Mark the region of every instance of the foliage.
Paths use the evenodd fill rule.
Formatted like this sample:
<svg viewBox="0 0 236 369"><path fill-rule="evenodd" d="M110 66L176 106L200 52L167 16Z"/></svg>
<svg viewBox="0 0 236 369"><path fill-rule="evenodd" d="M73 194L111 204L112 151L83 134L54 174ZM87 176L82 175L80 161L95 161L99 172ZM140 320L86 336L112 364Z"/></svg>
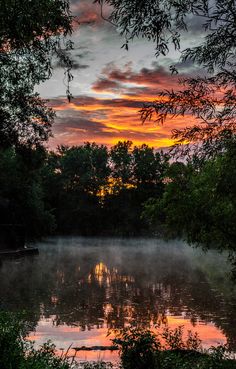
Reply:
<svg viewBox="0 0 236 369"><path fill-rule="evenodd" d="M83 369L112 369L113 367L112 363L106 362L102 362L102 361L100 362L93 362L95 363L88 362L83 364Z"/></svg>
<svg viewBox="0 0 236 369"><path fill-rule="evenodd" d="M183 237L190 243L225 249L235 249L234 241L236 237L235 219L236 215L235 170L235 145L233 141L225 153L204 162L195 157L187 162L169 162L167 155L156 152L146 145L130 147L127 152L127 143L120 142L109 151L107 147L88 143L80 146L68 147L59 147L57 152L48 152L41 147L33 149L23 147L0 150L0 205L2 209L0 219L2 223L16 223L25 225L28 237L38 237L52 232L56 228L61 233L91 235L129 235L134 236L152 233L170 238ZM125 163L128 157L128 172Z"/></svg>
<svg viewBox="0 0 236 369"><path fill-rule="evenodd" d="M130 141L125 141L123 142L119 142L114 146L111 149L110 153L112 164L112 168L113 176L116 180L120 178L123 185L130 182L131 178L131 171L132 159L131 152L132 142Z"/></svg>
<svg viewBox="0 0 236 369"><path fill-rule="evenodd" d="M24 315L5 312L0 312L0 365L1 369L72 369L73 367L72 363L64 356L61 357L56 354L55 345L49 342L45 344L37 350L34 348L33 343L29 341L25 338L28 332L32 329L26 321Z"/></svg>
<svg viewBox="0 0 236 369"><path fill-rule="evenodd" d="M131 148L130 141L129 162L128 172L125 163L128 153L120 148L126 147L126 143L120 142L109 151L107 147L88 143L80 146L68 147L60 146L57 152L48 152L41 147L33 149L25 147L3 149L0 153L0 167L1 171L0 180L1 189L0 194L3 203L8 203L2 213L2 222L25 224L29 236L39 236L52 232L56 222L58 230L63 233L104 234L137 234L147 227L140 218L142 209L141 204L152 196L160 196L163 190L162 179L167 163L167 157L159 153L154 153L153 149L145 146Z"/></svg>
<svg viewBox="0 0 236 369"><path fill-rule="evenodd" d="M128 235L155 234L169 238L182 237L191 243L224 249L235 249L234 241L236 237L235 219L236 215L235 170L235 145L233 141L225 153L204 162L195 157L187 162L169 162L167 155L156 152L146 145L130 147L127 152L127 144L120 142L109 150L104 146L87 143L81 146L67 147L59 147L57 152L48 152L41 147L34 149L23 147L17 149L9 148L0 151L0 205L2 209L0 218L2 223L17 223L25 225L28 237L36 237L51 233L57 227L59 233L93 235ZM128 172L125 163L128 157Z"/></svg>
<svg viewBox="0 0 236 369"><path fill-rule="evenodd" d="M74 367L71 363L66 356L58 356L55 345L50 342L44 344L38 349L34 349L33 345L29 343L26 352L24 359L20 364L19 369L25 369L23 368L32 369L71 369Z"/></svg>
<svg viewBox="0 0 236 369"><path fill-rule="evenodd" d="M158 334L154 334L151 330L142 330L135 328L128 328L118 332L113 342L119 346L121 351L121 360L123 369L206 369L212 368L217 369L236 368L236 363L230 357L227 346L221 346L204 351L201 348L201 342L196 334L189 332L186 340L183 339L183 327L179 327L173 330L166 328Z"/></svg>
<svg viewBox="0 0 236 369"><path fill-rule="evenodd" d="M18 150L11 148L4 150L0 150L0 204L1 208L0 223L24 224L28 238L37 237L50 233L54 227L54 220L52 215L49 210L45 208L44 199L44 193L42 187L42 182L40 170L45 158L45 151L41 148L31 150L31 149L22 148Z"/></svg>
<svg viewBox="0 0 236 369"><path fill-rule="evenodd" d="M151 183L160 184L163 179L163 174L165 170L168 165L168 161L169 157L159 152L154 152L153 148L152 148L145 144L144 144L139 147L135 146L132 152L133 160L133 173L135 180L136 185L139 185L147 183Z"/></svg>
<svg viewBox="0 0 236 369"><path fill-rule="evenodd" d="M100 147L94 143L86 143L82 146L76 146L68 148L66 147L59 147L58 151L60 156L60 166L58 169L61 171L64 183L65 189L72 190L77 190L81 189L86 192L96 195L101 187L106 183L110 170L108 166L108 148L102 145Z"/></svg>
<svg viewBox="0 0 236 369"><path fill-rule="evenodd" d="M200 0L196 1L188 0L181 1L149 0L94 0L102 6L106 3L111 6L111 13L109 19L125 37L125 46L128 50L129 41L137 37L143 37L156 43L156 55L167 55L171 44L181 53L181 62L192 62L204 69L199 76L191 78L185 78L180 81L181 87L179 91L162 91L154 102L147 103L142 110L142 117L143 121L150 119L155 115L157 122L161 124L169 117L193 115L196 119L196 123L183 129L177 129L172 132L177 145L177 153L184 155L189 154L194 150L204 157L211 157L225 149L225 145L234 135L236 131L235 122L235 103L236 99L235 88L236 77L235 62L235 37L236 29L235 25L236 9L234 0L217 0L213 2L209 0ZM182 50L181 43L185 32L191 31L196 20L202 29L202 34L198 45ZM170 67L173 73L179 73L174 65Z"/></svg>
<svg viewBox="0 0 236 369"><path fill-rule="evenodd" d="M172 163L166 173L167 179L163 196L162 198L149 200L144 206L144 211L143 216L157 229L161 229L167 236L172 237L177 236L186 238L188 242L202 245L206 247L211 247L225 249L235 249L235 245L236 229L234 220L236 216L235 167L235 145L233 142L225 153L203 163L193 159L186 164L178 162Z"/></svg>
<svg viewBox="0 0 236 369"><path fill-rule="evenodd" d="M14 145L36 146L47 140L51 133L51 127L54 116L53 112L34 90L36 85L50 78L53 65L53 58L57 56L66 69L68 84L72 77L70 72L72 65L67 53L72 47L72 43L64 38L72 31L71 25L72 19L70 15L68 0L56 0L30 1L30 6L28 0L7 0L0 3L0 117L1 121L0 136L1 147L5 148Z"/></svg>
<svg viewBox="0 0 236 369"><path fill-rule="evenodd" d="M28 0L18 1L6 0L1 5L0 20L1 18L0 29L0 46L3 50L7 48L14 49L28 48L32 47L41 49L40 41L44 43L50 42L50 37L53 35L57 35L62 33L65 35L71 31L71 18L69 10L69 2L66 0L34 0L30 5Z"/></svg>
<svg viewBox="0 0 236 369"><path fill-rule="evenodd" d="M61 232L69 233L98 234L136 234L144 229L147 225L139 218L142 210L141 204L152 196L160 196L163 190L162 179L164 171L167 165L167 157L160 153L155 153L153 149L144 145L132 148L132 142L120 142L108 151L107 147L88 143L80 146L68 147L59 147L57 153L49 153L42 172L47 207L53 209L57 224Z"/></svg>
<svg viewBox="0 0 236 369"><path fill-rule="evenodd" d="M152 331L133 328L117 331L117 335L113 342L120 347L121 353L121 364L123 369L205 369L211 368L218 369L232 369L236 367L236 362L230 358L230 354L226 346L213 347L206 351L201 351L200 341L197 335L189 332L186 341L183 340L183 327L178 327L177 329L171 330L167 328L158 334L154 334ZM35 349L33 343L25 338L28 332L32 329L27 322L22 314L14 314L2 311L0 314L0 364L2 369L72 369L77 367L74 358L68 360L67 353L60 355L57 354L55 346L50 342L45 343L40 348ZM83 369L110 369L114 366L110 363L100 362L92 363L83 363Z"/></svg>
<svg viewBox="0 0 236 369"><path fill-rule="evenodd" d="M8 369L10 368L15 369L19 369L19 364L24 358L24 350L25 348L22 340L22 336L26 334L25 326L24 321L21 317L13 314L2 312L0 314L0 367L3 369Z"/></svg>
<svg viewBox="0 0 236 369"><path fill-rule="evenodd" d="M161 349L161 345L155 334L149 330L146 331L134 328L129 329L125 329L117 332L116 337L113 341L114 344L119 346L120 350L120 356L123 368L126 369L143 369L148 367L150 369L154 369L159 367L157 361L156 352Z"/></svg>

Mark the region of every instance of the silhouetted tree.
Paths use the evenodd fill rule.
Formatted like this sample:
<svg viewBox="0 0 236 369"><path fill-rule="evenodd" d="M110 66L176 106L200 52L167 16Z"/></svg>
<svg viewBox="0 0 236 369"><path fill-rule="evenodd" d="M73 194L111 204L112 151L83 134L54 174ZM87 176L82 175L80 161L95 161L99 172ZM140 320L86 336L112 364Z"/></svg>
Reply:
<svg viewBox="0 0 236 369"><path fill-rule="evenodd" d="M47 140L51 133L51 126L54 115L53 111L46 104L34 91L35 85L45 81L51 76L52 70L53 57L57 57L65 65L68 83L71 79L71 62L67 52L72 46L71 41L66 41L65 36L71 33L72 29L71 25L72 19L70 15L68 0L37 0L29 2L28 0L7 0L0 3L0 119L1 123L0 132L0 144L2 148L14 145L36 146Z"/></svg>
<svg viewBox="0 0 236 369"><path fill-rule="evenodd" d="M209 157L223 151L225 147L235 134L236 130L235 118L236 114L236 95L235 91L236 83L235 40L236 32L236 6L234 0L217 0L213 2L209 0L199 0L195 1L189 0L180 1L150 0L96 0L102 7L105 3L111 5L111 13L109 19L125 37L125 46L128 50L128 43L136 37L143 37L154 42L156 46L156 55L166 55L171 45L181 52L181 61L191 61L206 69L207 73L203 73L193 78L186 78L180 81L181 87L179 91L162 91L154 102L147 103L142 112L142 119L145 121L155 116L156 121L161 124L165 121L167 117L186 116L190 114L196 118L196 124L182 129L173 130L173 136L176 141L178 152L185 155L190 154L194 150L204 157ZM185 31L191 30L195 18L204 29L199 45L182 50L181 43ZM178 73L175 66L171 66L172 72Z"/></svg>
<svg viewBox="0 0 236 369"><path fill-rule="evenodd" d="M33 149L22 147L17 151L13 148L9 148L4 150L0 150L0 198L7 203L6 209L1 208L0 223L10 223L23 224L28 238L40 237L49 234L54 228L55 224L53 216L49 210L45 207L44 194L42 183L41 168L46 156L45 150L41 147Z"/></svg>
<svg viewBox="0 0 236 369"><path fill-rule="evenodd" d="M117 144L112 147L110 153L112 172L112 177L117 180L121 180L121 186L122 186L131 182L132 172L132 159L131 152L132 142L130 141L122 141L124 142L119 141Z"/></svg>
<svg viewBox="0 0 236 369"><path fill-rule="evenodd" d="M193 159L186 164L179 162L172 163L166 173L166 183L164 193L162 197L158 199L151 199L144 205L144 216L154 227L160 233L165 234L169 237L184 237L188 242L215 248L235 250L235 246L236 228L235 224L236 214L236 193L235 143L229 146L225 153L210 160L206 161L201 165Z"/></svg>
<svg viewBox="0 0 236 369"><path fill-rule="evenodd" d="M155 185L161 183L162 181L165 168L168 161L168 157L159 152L154 152L154 149L145 144L144 144L139 147L135 146L132 152L133 162L133 174L134 182L138 185L147 183Z"/></svg>

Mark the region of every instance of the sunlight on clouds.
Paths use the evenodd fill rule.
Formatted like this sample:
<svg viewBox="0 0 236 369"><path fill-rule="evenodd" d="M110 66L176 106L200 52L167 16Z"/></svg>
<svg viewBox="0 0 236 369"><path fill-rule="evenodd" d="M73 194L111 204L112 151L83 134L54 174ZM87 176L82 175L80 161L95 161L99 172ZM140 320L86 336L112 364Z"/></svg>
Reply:
<svg viewBox="0 0 236 369"><path fill-rule="evenodd" d="M125 65L124 69L119 68L113 63L109 63L102 71L103 75L99 76L91 87L91 95L80 95L75 97L70 103L64 99L60 98L51 100L51 105L57 112L58 117L54 128L55 138L51 139L50 144L53 148L60 143L71 145L82 144L86 141L95 141L99 144L114 145L120 140L131 140L134 144L139 145L145 143L156 148L168 147L174 144L172 137L172 130L184 128L187 125L191 125L196 121L192 116L178 117L169 117L163 126L155 123L155 119L142 124L141 120L140 111L146 102L158 101L157 92L161 90L173 87L177 87L178 81L177 77L172 75L162 67L154 62L150 69L146 68L142 68L139 72L132 70L132 63ZM67 134L63 134L63 129Z"/></svg>

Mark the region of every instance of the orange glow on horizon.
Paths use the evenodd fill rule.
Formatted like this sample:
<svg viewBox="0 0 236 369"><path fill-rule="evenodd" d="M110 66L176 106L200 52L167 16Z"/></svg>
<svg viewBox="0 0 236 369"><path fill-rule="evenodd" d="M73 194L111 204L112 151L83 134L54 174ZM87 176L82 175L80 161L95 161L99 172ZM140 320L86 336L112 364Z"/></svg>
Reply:
<svg viewBox="0 0 236 369"><path fill-rule="evenodd" d="M152 101L154 97L148 95L135 97L123 95L118 99L109 98L104 100L100 97L96 97L86 105L74 102L69 103L62 99L62 105L53 107L59 113L68 112L68 116L75 115L78 111L78 128L74 123L71 127L69 117L65 132L58 133L56 127L54 133L54 137L50 141L50 146L55 147L60 144L75 145L80 145L87 141L110 146L115 145L118 141L131 140L136 146L145 143L155 148L159 148L170 147L175 143L172 137L172 129L181 129L187 126L191 126L197 121L193 116L179 117L169 117L164 125L158 125L153 121L142 124L139 111L142 107L142 103L138 109L137 104L142 101ZM87 126L80 127L80 122L84 119L88 120ZM99 129L93 128L94 123Z"/></svg>

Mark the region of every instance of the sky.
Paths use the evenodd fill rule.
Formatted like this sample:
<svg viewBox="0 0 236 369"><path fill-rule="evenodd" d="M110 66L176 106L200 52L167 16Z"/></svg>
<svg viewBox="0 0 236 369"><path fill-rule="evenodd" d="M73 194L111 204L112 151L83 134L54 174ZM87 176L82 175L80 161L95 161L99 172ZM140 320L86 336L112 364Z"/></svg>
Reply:
<svg viewBox="0 0 236 369"><path fill-rule="evenodd" d="M56 63L52 78L37 89L43 98L49 99L49 103L55 110L57 115L53 127L53 136L47 145L51 148L55 148L59 145L79 145L88 141L110 146L115 144L120 140L130 140L136 145L147 144L155 148L163 148L172 145L171 130L193 124L193 118L189 116L170 119L162 126L157 125L154 121L142 124L139 112L145 102L155 101L156 94L164 89L178 89L178 82L179 78L196 74L196 67L191 63L178 64L180 55L172 48L166 57L155 57L155 44L143 39L137 39L131 43L128 52L122 47L124 40L119 34L115 27L101 18L99 6L94 4L92 0L71 0L71 6L72 14L79 18L80 25L75 23L72 39L74 43L74 50L70 53L74 64L72 72L74 77L71 87L73 98L70 104L66 98L66 88L64 82L64 70ZM183 35L183 47L194 45L201 39L201 27L191 19L191 31ZM168 68L174 64L178 65L179 75L171 75ZM105 13L110 11L105 9Z"/></svg>

